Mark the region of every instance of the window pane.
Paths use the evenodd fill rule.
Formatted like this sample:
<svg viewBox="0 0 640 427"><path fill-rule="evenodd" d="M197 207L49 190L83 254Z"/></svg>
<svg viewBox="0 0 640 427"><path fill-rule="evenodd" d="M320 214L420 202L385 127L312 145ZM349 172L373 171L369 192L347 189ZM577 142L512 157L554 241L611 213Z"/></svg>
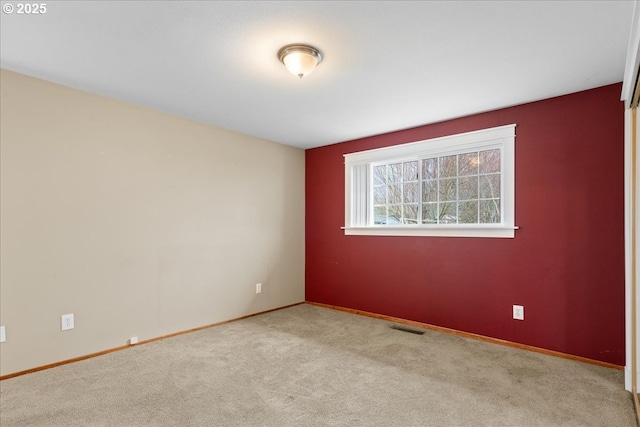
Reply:
<svg viewBox="0 0 640 427"><path fill-rule="evenodd" d="M478 174L478 165L479 161L477 152L476 152L459 155L459 176L464 176L469 175Z"/></svg>
<svg viewBox="0 0 640 427"><path fill-rule="evenodd" d="M455 202L451 203L439 203L439 223L445 223L443 224L453 223L457 223L456 212L456 203Z"/></svg>
<svg viewBox="0 0 640 427"><path fill-rule="evenodd" d="M386 204L386 186L382 185L383 186L374 186L374 205Z"/></svg>
<svg viewBox="0 0 640 427"><path fill-rule="evenodd" d="M388 203L391 204L398 204L402 203L402 184L398 184L394 185L388 185L387 188Z"/></svg>
<svg viewBox="0 0 640 427"><path fill-rule="evenodd" d="M439 179L439 200L444 201L453 201L457 199L457 192L456 185L457 179L453 178L449 179Z"/></svg>
<svg viewBox="0 0 640 427"><path fill-rule="evenodd" d="M478 176L470 176L472 177L459 178L459 186L458 190L459 192L458 196L458 200L469 200L478 198Z"/></svg>
<svg viewBox="0 0 640 427"><path fill-rule="evenodd" d="M402 178L402 164L400 163L395 163L397 164L392 164L388 165L388 169L387 170L388 174L387 179L388 177L388 183L397 183L401 182Z"/></svg>
<svg viewBox="0 0 640 427"><path fill-rule="evenodd" d="M373 195L374 223L381 225L408 224L417 224L420 215L418 202L422 202L422 224L450 224L499 223L501 219L499 206L500 198L500 150L495 149L426 159L421 160L422 174L422 192L421 196L418 169L419 165L418 160L380 165L373 168L374 175Z"/></svg>
<svg viewBox="0 0 640 427"><path fill-rule="evenodd" d="M495 150L481 151L479 154L479 165L480 173L485 173L500 172L500 149L493 149Z"/></svg>
<svg viewBox="0 0 640 427"><path fill-rule="evenodd" d="M431 158L422 160L422 179L437 179L437 158Z"/></svg>
<svg viewBox="0 0 640 427"><path fill-rule="evenodd" d="M375 166L373 169L374 180L374 185L378 185L385 184L386 182L386 165L382 165L380 166Z"/></svg>
<svg viewBox="0 0 640 427"><path fill-rule="evenodd" d="M467 201L465 202L460 202L458 206L458 223L478 223L478 201Z"/></svg>
<svg viewBox="0 0 640 427"><path fill-rule="evenodd" d="M492 175L488 175L480 176L480 191L479 198L483 199L492 198L500 198L500 174L494 174Z"/></svg>
<svg viewBox="0 0 640 427"><path fill-rule="evenodd" d="M418 183L416 182L412 182L414 183L410 183L404 184L404 203L414 203L418 202Z"/></svg>
<svg viewBox="0 0 640 427"><path fill-rule="evenodd" d="M406 224L417 224L418 216L418 205L416 204L406 204L408 205L404 205L404 219L403 223Z"/></svg>
<svg viewBox="0 0 640 427"><path fill-rule="evenodd" d="M481 200L479 203L479 211L480 223L500 223L501 221L500 202L499 198L494 200Z"/></svg>
<svg viewBox="0 0 640 427"><path fill-rule="evenodd" d="M436 224L438 221L438 203L428 203L423 205L423 213L422 211L423 218L422 222L425 224Z"/></svg>
<svg viewBox="0 0 640 427"><path fill-rule="evenodd" d="M403 168L404 176L403 178L405 182L412 181L417 181L418 179L418 163L417 161L413 161L411 162L407 162L403 164Z"/></svg>
<svg viewBox="0 0 640 427"><path fill-rule="evenodd" d="M390 205L388 208L388 215L387 224L391 225L395 224L399 224L401 223L402 213L402 206L400 205Z"/></svg>
<svg viewBox="0 0 640 427"><path fill-rule="evenodd" d="M438 195L438 188L436 179L423 182L422 188L422 197L423 195L422 202L436 202Z"/></svg>
<svg viewBox="0 0 640 427"><path fill-rule="evenodd" d="M385 206L377 206L375 207L374 208L374 224L386 224L387 222L387 207Z"/></svg>
<svg viewBox="0 0 640 427"><path fill-rule="evenodd" d="M450 155L452 156L439 157L439 178L450 177L455 177L457 174L457 155Z"/></svg>

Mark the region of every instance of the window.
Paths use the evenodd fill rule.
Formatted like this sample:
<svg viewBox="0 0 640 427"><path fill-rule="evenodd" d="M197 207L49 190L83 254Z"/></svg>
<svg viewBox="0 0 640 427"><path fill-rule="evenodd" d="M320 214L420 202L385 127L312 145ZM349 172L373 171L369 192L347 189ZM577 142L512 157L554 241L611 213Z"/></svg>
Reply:
<svg viewBox="0 0 640 427"><path fill-rule="evenodd" d="M514 155L515 125L505 126L345 155L345 235L403 235L481 237L514 237Z"/></svg>

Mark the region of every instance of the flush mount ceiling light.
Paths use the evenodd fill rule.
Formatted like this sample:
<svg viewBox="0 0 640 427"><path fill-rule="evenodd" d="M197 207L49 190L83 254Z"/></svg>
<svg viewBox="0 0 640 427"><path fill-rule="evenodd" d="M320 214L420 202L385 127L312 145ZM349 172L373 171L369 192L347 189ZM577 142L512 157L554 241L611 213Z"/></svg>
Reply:
<svg viewBox="0 0 640 427"><path fill-rule="evenodd" d="M311 73L322 60L322 53L317 49L311 46L296 44L292 44L282 47L278 52L278 58L291 73L301 78Z"/></svg>

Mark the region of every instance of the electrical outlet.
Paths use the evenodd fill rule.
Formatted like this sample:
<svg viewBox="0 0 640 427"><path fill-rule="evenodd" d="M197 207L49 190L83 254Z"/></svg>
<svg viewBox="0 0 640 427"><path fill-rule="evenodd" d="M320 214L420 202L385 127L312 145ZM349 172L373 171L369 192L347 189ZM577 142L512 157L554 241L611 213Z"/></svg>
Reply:
<svg viewBox="0 0 640 427"><path fill-rule="evenodd" d="M74 315L75 314L71 313L70 314L66 314L61 316L61 330L64 331L74 329Z"/></svg>
<svg viewBox="0 0 640 427"><path fill-rule="evenodd" d="M0 326L0 343L5 342L6 342L6 333L5 326Z"/></svg>
<svg viewBox="0 0 640 427"><path fill-rule="evenodd" d="M524 307L520 305L513 305L513 319L518 320L524 320Z"/></svg>
<svg viewBox="0 0 640 427"><path fill-rule="evenodd" d="M132 346L138 343L138 337L136 336L132 337L131 337L129 341L130 345L132 345Z"/></svg>
<svg viewBox="0 0 640 427"><path fill-rule="evenodd" d="M256 294L258 294L262 292L262 285L261 283L257 283L256 286Z"/></svg>

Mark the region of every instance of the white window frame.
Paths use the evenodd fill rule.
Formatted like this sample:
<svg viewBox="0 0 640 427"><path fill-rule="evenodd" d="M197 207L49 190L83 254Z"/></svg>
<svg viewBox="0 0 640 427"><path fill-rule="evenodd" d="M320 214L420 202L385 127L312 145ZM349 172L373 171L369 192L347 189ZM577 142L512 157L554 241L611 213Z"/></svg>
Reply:
<svg viewBox="0 0 640 427"><path fill-rule="evenodd" d="M343 228L346 235L413 236L476 237L503 238L514 238L516 229L514 208L515 188L515 124L503 126L376 149L345 154L345 224ZM497 148L501 149L501 222L492 224L416 224L372 225L371 203L372 193L371 177L373 164L398 162L427 157L443 156Z"/></svg>

